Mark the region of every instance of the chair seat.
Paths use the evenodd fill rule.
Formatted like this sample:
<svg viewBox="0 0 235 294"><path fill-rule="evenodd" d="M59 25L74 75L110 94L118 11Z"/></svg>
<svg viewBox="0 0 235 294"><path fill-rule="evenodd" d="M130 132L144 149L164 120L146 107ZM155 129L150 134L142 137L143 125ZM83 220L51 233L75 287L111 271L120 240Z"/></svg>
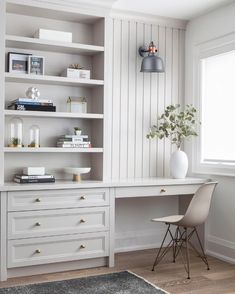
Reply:
<svg viewBox="0 0 235 294"><path fill-rule="evenodd" d="M160 222L164 223L173 224L178 222L185 216L183 215L170 215L172 216L167 216L165 217L152 219L153 222Z"/></svg>

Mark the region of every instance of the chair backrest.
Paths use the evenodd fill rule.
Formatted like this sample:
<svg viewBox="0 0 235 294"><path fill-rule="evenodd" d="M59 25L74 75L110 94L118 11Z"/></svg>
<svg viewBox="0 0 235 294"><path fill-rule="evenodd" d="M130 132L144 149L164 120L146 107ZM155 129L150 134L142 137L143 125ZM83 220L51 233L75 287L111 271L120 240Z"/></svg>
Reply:
<svg viewBox="0 0 235 294"><path fill-rule="evenodd" d="M209 213L209 211L212 195L217 184L217 182L208 182L199 187L199 188L194 195L182 220L179 223L179 225L187 227L193 227L201 224L204 223Z"/></svg>

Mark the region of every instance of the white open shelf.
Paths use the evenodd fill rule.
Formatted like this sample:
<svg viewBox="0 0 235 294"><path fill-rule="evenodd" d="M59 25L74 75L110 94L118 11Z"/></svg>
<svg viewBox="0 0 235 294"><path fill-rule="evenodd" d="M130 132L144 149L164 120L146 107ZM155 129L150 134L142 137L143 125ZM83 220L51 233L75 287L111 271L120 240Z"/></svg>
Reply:
<svg viewBox="0 0 235 294"><path fill-rule="evenodd" d="M25 147L19 148L15 147L4 147L4 152L7 153L72 153L101 153L103 152L103 148L65 148L49 147L31 148Z"/></svg>
<svg viewBox="0 0 235 294"><path fill-rule="evenodd" d="M58 118L63 118L80 119L78 118L85 119L103 119L103 114L83 113L79 113L59 112L54 112L34 111L29 111L9 110L5 110L4 112L5 116L13 116L32 117L39 117Z"/></svg>
<svg viewBox="0 0 235 294"><path fill-rule="evenodd" d="M47 51L74 54L93 55L102 52L104 52L104 47L102 46L89 45L76 43L68 43L52 41L26 37L10 35L6 35L6 47L17 48L23 48L29 50L34 50Z"/></svg>
<svg viewBox="0 0 235 294"><path fill-rule="evenodd" d="M28 83L40 84L59 85L75 86L90 87L100 86L104 85L104 81L102 80L86 79L74 79L65 77L55 76L39 75L21 74L9 73L5 73L5 82Z"/></svg>

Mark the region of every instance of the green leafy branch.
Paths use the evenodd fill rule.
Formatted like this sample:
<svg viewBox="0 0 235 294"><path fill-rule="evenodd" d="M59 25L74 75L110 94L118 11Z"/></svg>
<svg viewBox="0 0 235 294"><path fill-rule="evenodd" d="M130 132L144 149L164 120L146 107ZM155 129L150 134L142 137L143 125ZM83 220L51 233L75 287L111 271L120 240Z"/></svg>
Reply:
<svg viewBox="0 0 235 294"><path fill-rule="evenodd" d="M180 110L180 103L175 105L170 105L165 108L164 112L157 120L157 125L153 125L150 130L150 131L147 135L148 140L156 137L160 139L166 138L170 139L172 144L176 144L177 147L180 148L182 144L183 140L189 137L198 135L196 131L198 124L200 124L199 120L197 116L197 110L191 105L186 105L185 110Z"/></svg>

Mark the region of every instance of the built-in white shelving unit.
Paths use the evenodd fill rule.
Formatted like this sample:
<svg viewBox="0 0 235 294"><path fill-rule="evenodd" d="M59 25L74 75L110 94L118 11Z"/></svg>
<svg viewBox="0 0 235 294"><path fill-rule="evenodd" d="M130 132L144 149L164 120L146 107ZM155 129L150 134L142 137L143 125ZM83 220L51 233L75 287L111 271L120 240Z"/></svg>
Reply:
<svg viewBox="0 0 235 294"><path fill-rule="evenodd" d="M47 147L34 148L30 148L26 147L22 148L17 148L5 147L4 150L4 152L9 153L101 153L103 152L103 148L60 148L54 147L56 148L51 147L45 148Z"/></svg>
<svg viewBox="0 0 235 294"><path fill-rule="evenodd" d="M53 5L37 6L36 2L27 0L22 3L16 0L4 0L6 4L5 19L5 71L1 79L4 90L4 102L1 106L1 112L4 119L4 141L2 145L2 183L12 181L14 174L21 173L23 166L45 166L47 172L55 175L57 181L72 179L63 172L64 167L91 167L91 172L87 176L86 180L103 180L104 152L105 117L104 113L105 93L105 17L94 11L75 9L70 9ZM34 75L22 73L13 73L8 70L8 52L31 54L45 57L45 75ZM32 86L38 87L42 98L51 99L56 107L56 112L10 110L6 107L14 100L20 97L25 97L25 91ZM73 127L81 127L83 134L88 134L92 148L56 148L57 137L68 133L73 134ZM23 119L23 143L25 147L8 147L9 122L14 116ZM34 38L34 34L39 28L71 32L73 36L72 43L53 41ZM84 68L91 71L91 79L78 79L63 77L62 72L71 64L80 63ZM68 113L66 104L68 97L85 97L87 102L87 113ZM40 148L28 148L29 127L36 124L40 129Z"/></svg>
<svg viewBox="0 0 235 294"><path fill-rule="evenodd" d="M100 80L88 79L76 79L64 77L55 76L39 75L19 74L5 73L5 76L6 82L25 83L43 84L56 85L62 85L73 86L78 87L76 86L85 87L94 87L100 85L104 85L104 81Z"/></svg>
<svg viewBox="0 0 235 294"><path fill-rule="evenodd" d="M7 47L18 48L24 48L28 50L36 50L47 51L63 53L76 54L81 53L79 54L88 55L94 55L100 52L104 52L104 46L99 46L83 44L75 43L68 43L52 41L38 39L26 37L10 35L6 35L6 45Z"/></svg>
<svg viewBox="0 0 235 294"><path fill-rule="evenodd" d="M13 116L32 117L38 117L57 118L71 118L76 119L80 118L81 119L103 119L104 117L104 115L103 114L83 113L78 113L58 112L52 112L32 111L25 111L9 110L5 110L4 112L5 116Z"/></svg>

